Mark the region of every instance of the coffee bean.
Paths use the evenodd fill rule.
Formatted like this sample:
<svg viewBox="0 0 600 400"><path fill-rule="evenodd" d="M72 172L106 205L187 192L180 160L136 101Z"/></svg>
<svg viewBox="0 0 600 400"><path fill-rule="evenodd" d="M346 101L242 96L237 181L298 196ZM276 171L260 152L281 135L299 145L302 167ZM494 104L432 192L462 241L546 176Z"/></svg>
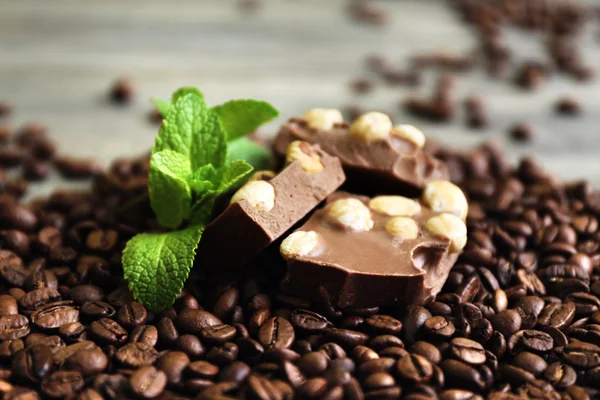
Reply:
<svg viewBox="0 0 600 400"><path fill-rule="evenodd" d="M251 371L249 366L242 362L238 361L234 361L234 362L222 369L221 370L217 378L217 381L224 382L233 382L240 383L246 380Z"/></svg>
<svg viewBox="0 0 600 400"><path fill-rule="evenodd" d="M22 387L12 387L12 389L6 393L4 393L3 399L8 400L40 400L41 398L37 392L33 389L26 388Z"/></svg>
<svg viewBox="0 0 600 400"><path fill-rule="evenodd" d="M200 340L200 339L193 335L186 334L181 336L177 338L175 344L176 348L182 351L188 355L188 357L195 359L201 357L205 354L205 349Z"/></svg>
<svg viewBox="0 0 600 400"><path fill-rule="evenodd" d="M177 317L177 326L184 332L194 334L200 334L202 330L207 327L222 324L221 320L212 314L206 311L197 309L192 309L188 308L180 312Z"/></svg>
<svg viewBox="0 0 600 400"><path fill-rule="evenodd" d="M50 303L39 308L31 314L31 321L38 329L55 329L67 324L73 323L79 321L79 310L75 307L73 307L71 301L62 301L58 302Z"/></svg>
<svg viewBox="0 0 600 400"><path fill-rule="evenodd" d="M38 382L51 372L54 366L52 353L48 348L42 345L38 345L23 349L17 352L13 357L11 365L13 375L16 379L27 382Z"/></svg>
<svg viewBox="0 0 600 400"><path fill-rule="evenodd" d="M440 316L435 316L437 317L432 317L426 320L423 325L423 330L426 335L433 338L448 338L455 334L456 330L454 324L449 320L444 317Z"/></svg>
<svg viewBox="0 0 600 400"><path fill-rule="evenodd" d="M409 356L398 359L396 366L396 371L400 378L411 383L423 383L428 381L431 377L433 373L433 368L431 363L425 358L416 354L410 354Z"/></svg>
<svg viewBox="0 0 600 400"><path fill-rule="evenodd" d="M416 354L420 355L424 357L432 363L437 365L441 361L442 357L440 350L432 344L424 341L418 341L410 348L410 352ZM380 352L380 356L384 356L384 352Z"/></svg>
<svg viewBox="0 0 600 400"><path fill-rule="evenodd" d="M239 358L251 364L257 363L261 360L263 355L265 351L263 346L257 341L250 338L239 338L235 343L239 349Z"/></svg>
<svg viewBox="0 0 600 400"><path fill-rule="evenodd" d="M522 320L521 316L517 310L513 309L509 309L498 313L492 318L491 323L494 329L500 332L506 337L511 335L521 329Z"/></svg>
<svg viewBox="0 0 600 400"><path fill-rule="evenodd" d="M382 372L390 372L396 363L396 360L392 358L386 358L385 357L366 361L360 364L357 370L358 376L365 377L375 373Z"/></svg>
<svg viewBox="0 0 600 400"><path fill-rule="evenodd" d="M538 317L544 307L544 301L540 298L536 296L526 296L521 298L516 305L516 307L521 309L526 314L532 314Z"/></svg>
<svg viewBox="0 0 600 400"><path fill-rule="evenodd" d="M66 360L79 352L83 351L92 350L98 347L92 342L87 340L82 340L82 341L72 344L63 348L58 351L53 355L53 359L55 364L60 365L65 364Z"/></svg>
<svg viewBox="0 0 600 400"><path fill-rule="evenodd" d="M155 362L158 357L158 352L153 347L146 343L141 342L127 344L120 348L115 354L115 359L124 366L131 368L138 368L142 366L151 365Z"/></svg>
<svg viewBox="0 0 600 400"><path fill-rule="evenodd" d="M49 376L42 381L41 388L43 393L47 396L53 398L66 398L72 396L83 388L85 382L79 372L73 371L58 371Z"/></svg>
<svg viewBox="0 0 600 400"><path fill-rule="evenodd" d="M404 345L400 338L392 335L379 335L381 336L376 336L372 338L368 341L368 346L374 350L379 351L389 347L403 347Z"/></svg>
<svg viewBox="0 0 600 400"><path fill-rule="evenodd" d="M553 346L553 340L551 336L545 332L534 330L522 330L512 334L508 341L508 347L514 354L524 349L535 352L545 352L551 350Z"/></svg>
<svg viewBox="0 0 600 400"><path fill-rule="evenodd" d="M17 314L11 315L5 315L0 317L0 340L11 340L20 338L28 335L30 331L29 324L27 317Z"/></svg>
<svg viewBox="0 0 600 400"><path fill-rule="evenodd" d="M142 326L137 326L134 328L129 336L129 342L132 343L138 343L136 342L144 343L151 347L153 347L157 344L158 340L158 330L152 325L144 325Z"/></svg>
<svg viewBox="0 0 600 400"><path fill-rule="evenodd" d="M12 340L6 340L0 343L0 359L6 361L13 357L15 353L24 348L24 344L22 340L18 339Z"/></svg>
<svg viewBox="0 0 600 400"><path fill-rule="evenodd" d="M101 349L95 347L95 349L79 351L67 359L65 364L67 368L80 372L84 376L94 376L104 371L108 365L108 358Z"/></svg>
<svg viewBox="0 0 600 400"><path fill-rule="evenodd" d="M55 354L62 349L66 347L65 343L60 337L56 335L51 335L53 336L48 336L41 338L37 340L32 344L27 343L28 347L32 345L41 345L46 347L54 354Z"/></svg>
<svg viewBox="0 0 600 400"><path fill-rule="evenodd" d="M101 288L93 285L80 285L71 289L69 293L70 298L77 304L81 305L87 302L96 302L101 301L104 297L104 293Z"/></svg>
<svg viewBox="0 0 600 400"><path fill-rule="evenodd" d="M405 343L409 345L415 342L415 338L418 332L424 324L426 320L430 319L432 316L428 310L421 306L411 306L407 314L402 321L403 331L403 336L402 338Z"/></svg>
<svg viewBox="0 0 600 400"><path fill-rule="evenodd" d="M305 310L294 310L290 316L290 321L295 328L305 331L309 333L317 333L331 326L331 323L324 317L314 312Z"/></svg>
<svg viewBox="0 0 600 400"><path fill-rule="evenodd" d="M327 389L327 383L325 379L321 378L313 378L308 380L301 385L297 389L299 398L312 399L319 398L324 395Z"/></svg>
<svg viewBox="0 0 600 400"><path fill-rule="evenodd" d="M563 364L559 362L555 362L547 367L547 369L543 372L544 378L550 382L554 386L558 388L565 388L574 384L577 379L577 375L575 371L571 366Z"/></svg>
<svg viewBox="0 0 600 400"><path fill-rule="evenodd" d="M102 318L91 323L89 333L91 338L101 344L107 344L116 345L125 343L128 337L127 332L116 322L107 318Z"/></svg>
<svg viewBox="0 0 600 400"><path fill-rule="evenodd" d="M531 373L521 368L508 364L504 364L499 367L499 373L503 380L508 382L514 385L522 385L528 382L535 380L535 376Z"/></svg>
<svg viewBox="0 0 600 400"><path fill-rule="evenodd" d="M364 394L359 382L355 379L354 378L350 380L350 382L345 386L344 391L345 397L349 399L350 400L363 400L364 398Z"/></svg>
<svg viewBox="0 0 600 400"><path fill-rule="evenodd" d="M217 344L223 344L226 342L230 341L235 337L237 332L235 328L229 325L220 324L222 325L215 325L204 328L201 332L200 335L203 339L210 343Z"/></svg>
<svg viewBox="0 0 600 400"><path fill-rule="evenodd" d="M120 307L117 313L116 318L119 323L125 328L132 329L139 325L143 325L146 323L148 314L145 307L141 304L137 302L133 302L126 305Z"/></svg>
<svg viewBox="0 0 600 400"><path fill-rule="evenodd" d="M82 179L89 178L100 173L101 171L101 166L92 160L88 159L62 156L63 157L58 157L53 161L56 168L62 176L68 179Z"/></svg>
<svg viewBox="0 0 600 400"><path fill-rule="evenodd" d="M575 316L576 306L571 302L566 302L564 303L552 303L545 306L538 318L538 324L542 327L551 327L559 329L562 329L571 323Z"/></svg>
<svg viewBox="0 0 600 400"><path fill-rule="evenodd" d="M449 350L451 355L459 360L469 364L475 365L482 364L486 361L486 356L482 345L472 340L464 338L455 338L451 341Z"/></svg>
<svg viewBox="0 0 600 400"><path fill-rule="evenodd" d="M239 354L239 347L234 343L228 342L218 347L214 347L207 353L206 358L209 361L220 366L227 365L236 360Z"/></svg>
<svg viewBox="0 0 600 400"><path fill-rule="evenodd" d="M452 387L463 388L480 392L484 387L484 382L478 370L471 366L460 361L451 359L441 361L440 366L444 373L447 384Z"/></svg>
<svg viewBox="0 0 600 400"><path fill-rule="evenodd" d="M83 319L91 320L95 320L103 318L110 318L114 316L116 312L113 306L105 302L97 301L92 302L87 302L82 304L80 308L80 312Z"/></svg>
<svg viewBox="0 0 600 400"><path fill-rule="evenodd" d="M240 293L238 289L233 287L226 290L220 295L215 304L213 311L214 315L221 320L227 320L231 315L236 305L239 303Z"/></svg>
<svg viewBox="0 0 600 400"><path fill-rule="evenodd" d="M295 338L294 328L288 320L278 317L271 317L264 322L260 328L258 334L259 342L266 348L290 348Z"/></svg>
<svg viewBox="0 0 600 400"><path fill-rule="evenodd" d="M167 377L165 373L151 366L146 366L137 370L130 376L129 381L132 390L136 397L143 398L153 398L162 393L166 386L167 382Z"/></svg>
<svg viewBox="0 0 600 400"><path fill-rule="evenodd" d="M402 327L402 323L396 319L389 316L383 315L372 315L365 320L365 325L372 333L377 334L386 334L395 335L401 332Z"/></svg>
<svg viewBox="0 0 600 400"><path fill-rule="evenodd" d="M273 400L282 399L283 395L280 390L267 379L264 378L259 375L251 374L248 378L248 393L252 399L261 400Z"/></svg>
<svg viewBox="0 0 600 400"><path fill-rule="evenodd" d="M306 379L300 370L294 364L289 361L284 361L282 364L283 372L283 377L293 386L291 387L297 388L306 382Z"/></svg>
<svg viewBox="0 0 600 400"><path fill-rule="evenodd" d="M328 359L326 355L322 352L311 352L304 355L297 361L297 365L299 369L303 372L304 376L308 377L312 377L320 375L327 369L328 365Z"/></svg>
<svg viewBox="0 0 600 400"><path fill-rule="evenodd" d="M528 352L521 352L514 357L512 362L514 365L531 373L535 376L538 376L545 371L548 366L547 362L541 357L535 354Z"/></svg>
<svg viewBox="0 0 600 400"><path fill-rule="evenodd" d="M38 308L50 303L56 302L61 300L61 296L59 292L55 289L49 288L40 288L27 293L19 299L19 307L25 312L33 312Z"/></svg>

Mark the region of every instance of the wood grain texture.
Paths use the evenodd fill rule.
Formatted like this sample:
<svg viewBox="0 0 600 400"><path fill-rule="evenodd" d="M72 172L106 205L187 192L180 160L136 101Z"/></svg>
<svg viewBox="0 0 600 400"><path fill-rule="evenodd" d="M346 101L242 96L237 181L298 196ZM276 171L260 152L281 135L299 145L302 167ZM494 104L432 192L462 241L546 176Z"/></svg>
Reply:
<svg viewBox="0 0 600 400"><path fill-rule="evenodd" d="M388 1L380 3L389 11L390 24L382 28L356 24L348 19L344 0L265 0L263 8L251 16L242 14L233 0L105 0L99 1L63 0L0 0L0 97L16 104L15 115L9 121L16 126L25 121L36 120L47 123L64 152L73 155L94 156L106 164L114 157L138 154L150 148L156 128L146 121L149 96L167 98L173 89L183 85L199 85L212 105L233 98L253 97L270 101L281 110L283 118L265 128L265 134L273 134L278 123L311 107L343 107L356 101L367 108L389 112L397 122L412 123L422 128L427 135L459 147L471 146L492 137L505 145L513 160L531 152L551 171L565 178L590 178L595 185L600 185L600 134L599 79L590 84L578 84L565 77L554 77L547 86L533 94L522 92L504 81L489 80L482 71L473 71L460 79L458 91L461 99L471 93L480 93L487 99L493 123L491 128L481 133L466 130L462 116L450 125L435 125L412 118L398 108L398 104L412 89L380 85L373 93L363 96L353 95L347 87L351 79L365 74L364 57L376 53L385 54L401 66L414 51L439 49L466 50L475 46L470 32L442 2L420 0ZM121 75L133 78L138 89L137 101L128 108L116 108L105 101L105 93L112 82ZM551 109L554 102L563 93L581 98L585 111L584 117L573 119L556 117ZM544 58L540 40L512 31L510 35L518 59ZM516 145L507 138L506 129L518 120L529 120L539 131L536 142L526 145ZM592 65L600 65L600 49L597 26L592 26L585 39L585 58ZM418 91L429 92L434 75L426 74L426 82Z"/></svg>

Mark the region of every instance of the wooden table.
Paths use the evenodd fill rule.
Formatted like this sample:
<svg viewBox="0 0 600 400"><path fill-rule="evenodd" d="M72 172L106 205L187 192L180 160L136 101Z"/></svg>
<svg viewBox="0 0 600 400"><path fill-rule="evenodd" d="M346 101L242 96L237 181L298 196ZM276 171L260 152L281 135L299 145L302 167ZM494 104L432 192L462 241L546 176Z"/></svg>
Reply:
<svg viewBox="0 0 600 400"><path fill-rule="evenodd" d="M396 106L414 88L381 86L366 96L353 95L347 86L350 79L367 74L363 59L371 53L385 54L402 66L408 56L419 50L467 50L473 48L474 41L468 30L443 3L425 0L382 2L382 7L389 9L391 23L384 27L374 27L349 21L344 0L264 0L265 6L253 15L242 14L233 0L112 0L92 1L70 0L0 0L0 97L15 104L15 113L10 122L16 126L26 121L37 120L47 124L66 154L97 157L105 164L115 157L139 154L151 146L156 129L146 119L150 97L167 98L172 90L185 84L201 87L211 105L228 99L248 97L269 100L281 110L280 122L313 107L343 107L356 101L367 108L389 112L395 121L416 124L429 136L459 147L466 147L493 138L504 144L514 160L527 153L532 153L551 171L565 178L587 178L600 185L600 79L591 84L578 84L566 77L557 77L536 93L522 92L505 81L490 81L480 69L461 77L458 91L461 99L471 93L481 93L488 102L493 123L491 128L481 133L466 130L462 115L453 124L437 125L413 119ZM106 103L105 94L112 81L121 76L132 77L138 89L137 102L126 109ZM553 115L552 104L562 94L570 94L582 99L586 114L576 120ZM529 120L539 131L534 143L519 145L510 142L506 134L507 128L518 120ZM513 31L510 37L520 59L543 57L540 40ZM597 30L594 25L586 35L586 60L593 65L600 65L600 47ZM428 93L434 77L432 73L418 90ZM265 133L274 133L277 122L265 127Z"/></svg>

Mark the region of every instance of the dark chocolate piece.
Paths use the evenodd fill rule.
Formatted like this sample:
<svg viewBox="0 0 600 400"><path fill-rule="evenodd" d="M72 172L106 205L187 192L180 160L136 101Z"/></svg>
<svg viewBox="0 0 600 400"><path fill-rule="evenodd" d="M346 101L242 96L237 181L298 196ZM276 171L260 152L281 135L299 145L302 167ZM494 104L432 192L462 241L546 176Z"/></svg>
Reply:
<svg viewBox="0 0 600 400"><path fill-rule="evenodd" d="M279 156L283 156L289 144L296 140L301 140L319 144L324 151L340 158L347 177L345 188L351 191L371 194L394 193L403 193L409 195L418 195L423 186L431 180L448 179L448 171L443 163L425 152L415 143L391 133L388 137L366 142L350 134L350 128L348 124L342 123L336 124L330 129L318 129L311 127L304 119L292 119L282 126L274 143L274 150Z"/></svg>
<svg viewBox="0 0 600 400"><path fill-rule="evenodd" d="M305 224L283 241L280 249L288 265L288 273L281 284L283 291L314 301L341 308L420 304L438 293L441 289L460 251L466 242L466 227L460 218L454 215L434 211L424 203L399 196L381 196L371 199L342 192L338 192L329 197L327 206L313 214Z"/></svg>
<svg viewBox="0 0 600 400"><path fill-rule="evenodd" d="M233 196L231 204L212 222L205 229L197 254L198 263L202 268L221 269L233 269L240 268L290 229L344 182L345 177L339 160L327 154L317 146L295 142L296 155L289 153L294 160L276 176L267 181L252 180L245 185ZM306 152L298 156L297 150Z"/></svg>

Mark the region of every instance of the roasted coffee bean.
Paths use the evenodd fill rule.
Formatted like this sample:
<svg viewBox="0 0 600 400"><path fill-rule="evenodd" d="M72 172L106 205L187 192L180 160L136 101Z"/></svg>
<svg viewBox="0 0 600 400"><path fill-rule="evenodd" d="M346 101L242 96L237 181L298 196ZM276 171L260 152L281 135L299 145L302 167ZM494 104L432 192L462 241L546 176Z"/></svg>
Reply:
<svg viewBox="0 0 600 400"><path fill-rule="evenodd" d="M30 250L30 240L28 235L22 231L11 229L12 230L0 231L0 243L2 243L2 247L13 251L21 256L27 256Z"/></svg>
<svg viewBox="0 0 600 400"><path fill-rule="evenodd" d="M104 371L108 365L108 358L100 348L95 348L95 349L80 351L74 354L66 360L65 365L68 369L79 371L84 376L94 376Z"/></svg>
<svg viewBox="0 0 600 400"><path fill-rule="evenodd" d="M536 296L527 296L520 299L516 305L516 307L521 309L526 314L530 314L534 315L538 317L544 307L544 301L540 298Z"/></svg>
<svg viewBox="0 0 600 400"><path fill-rule="evenodd" d="M317 333L333 325L324 317L314 312L305 310L294 310L290 316L290 321L295 328L305 331L309 333Z"/></svg>
<svg viewBox="0 0 600 400"><path fill-rule="evenodd" d="M92 322L90 326L89 333L91 338L101 344L119 345L125 343L128 336L127 331L120 326L117 322L107 318L102 318L97 321Z"/></svg>
<svg viewBox="0 0 600 400"><path fill-rule="evenodd" d="M158 332L158 336L160 343L167 345L173 344L178 337L179 337L179 333L172 319L166 317L160 318L157 328Z"/></svg>
<svg viewBox="0 0 600 400"><path fill-rule="evenodd" d="M411 383L423 383L428 381L433 374L433 365L425 358L416 354L410 354L409 356L398 359L396 366L396 373L404 380Z"/></svg>
<svg viewBox="0 0 600 400"><path fill-rule="evenodd" d="M239 303L240 293L238 289L233 286L222 293L217 300L213 309L213 314L218 318L222 320L229 320L237 304Z"/></svg>
<svg viewBox="0 0 600 400"><path fill-rule="evenodd" d="M449 351L453 357L468 364L476 365L483 364L486 360L486 356L482 345L472 340L464 338L454 338L450 343Z"/></svg>
<svg viewBox="0 0 600 400"><path fill-rule="evenodd" d="M283 373L283 377L293 386L291 387L297 388L306 382L306 379L300 370L294 364L289 361L285 361L282 363Z"/></svg>
<svg viewBox="0 0 600 400"><path fill-rule="evenodd" d="M217 381L222 382L233 382L240 383L246 380L251 371L249 365L239 361L235 361L222 369L221 370L217 378Z"/></svg>
<svg viewBox="0 0 600 400"><path fill-rule="evenodd" d="M545 306L538 317L538 324L542 327L551 327L559 329L563 329L571 323L575 316L576 306L571 302L566 302L564 303L551 303Z"/></svg>
<svg viewBox="0 0 600 400"><path fill-rule="evenodd" d="M345 397L349 399L350 400L360 400L364 399L364 394L362 389L359 383L356 379L352 378L349 383L345 386L344 391Z"/></svg>
<svg viewBox="0 0 600 400"><path fill-rule="evenodd" d="M132 343L141 342L153 347L157 344L158 340L158 331L155 326L151 325L144 325L142 326L137 326L134 328L129 336L129 342Z"/></svg>
<svg viewBox="0 0 600 400"><path fill-rule="evenodd" d="M220 366L226 365L236 360L239 354L239 350L238 346L234 343L228 342L218 347L214 347L207 353L206 358L207 360Z"/></svg>
<svg viewBox="0 0 600 400"><path fill-rule="evenodd" d="M460 361L451 359L441 361L440 366L444 373L446 382L450 387L461 387L476 391L480 391L484 388L485 384L481 375L478 370L474 367Z"/></svg>
<svg viewBox="0 0 600 400"><path fill-rule="evenodd" d="M286 319L278 317L271 317L264 322L260 328L258 334L259 342L266 348L290 348L295 338L295 333L292 324Z"/></svg>
<svg viewBox="0 0 600 400"><path fill-rule="evenodd" d="M341 346L345 348L352 348L358 346L363 345L369 340L369 336L363 333L351 330L342 329L334 328L327 328L323 333L325 340L335 342Z"/></svg>
<svg viewBox="0 0 600 400"><path fill-rule="evenodd" d="M59 371L52 374L43 380L41 384L41 391L47 396L51 398L66 398L72 396L83 388L84 384L84 381L81 375L76 371Z"/></svg>
<svg viewBox="0 0 600 400"><path fill-rule="evenodd" d="M101 172L101 166L92 160L88 159L69 157L58 157L54 161L55 166L61 175L68 179L80 179L89 178Z"/></svg>
<svg viewBox="0 0 600 400"><path fill-rule="evenodd" d="M498 313L492 318L491 323L494 329L500 332L506 337L511 335L521 329L522 319L520 314L517 310L513 309L509 309Z"/></svg>
<svg viewBox="0 0 600 400"><path fill-rule="evenodd" d="M400 338L392 335L382 335L373 337L368 341L367 345L375 351L379 351L389 347L403 347L404 345Z"/></svg>
<svg viewBox="0 0 600 400"><path fill-rule="evenodd" d="M120 348L115 354L115 359L124 366L131 368L138 368L142 366L151 365L155 362L158 357L158 351L148 344L143 342L138 342L136 343L129 343Z"/></svg>
<svg viewBox="0 0 600 400"><path fill-rule="evenodd" d="M203 340L213 344L222 344L226 342L230 341L235 337L237 332L235 328L229 325L215 325L207 327L202 330L200 334Z"/></svg>
<svg viewBox="0 0 600 400"><path fill-rule="evenodd" d="M75 307L73 305L71 301L61 301L47 304L39 308L31 314L31 322L39 329L54 329L59 328L64 325L76 322L79 320L79 310Z"/></svg>
<svg viewBox="0 0 600 400"><path fill-rule="evenodd" d="M200 339L193 335L185 334L178 337L175 343L175 347L180 350L187 354L190 358L194 359L202 357L205 353L205 349L200 340Z"/></svg>
<svg viewBox="0 0 600 400"><path fill-rule="evenodd" d="M145 307L141 304L137 302L133 302L126 305L120 307L117 313L116 318L119 323L124 327L128 329L132 329L139 325L143 325L146 323L148 314Z"/></svg>
<svg viewBox="0 0 600 400"><path fill-rule="evenodd" d="M531 373L535 376L538 376L545 371L548 366L547 362L541 357L537 355L530 352L521 352L516 355L513 359L512 364Z"/></svg>
<svg viewBox="0 0 600 400"><path fill-rule="evenodd" d="M0 317L0 340L12 340L20 338L28 335L30 331L28 318L22 315L16 314L11 315L5 315Z"/></svg>
<svg viewBox="0 0 600 400"><path fill-rule="evenodd" d="M534 330L522 330L512 334L507 343L510 350L514 353L516 353L522 350L527 350L535 352L545 352L551 350L553 346L553 340L551 336L545 332Z"/></svg>
<svg viewBox="0 0 600 400"><path fill-rule="evenodd" d="M402 326L401 322L396 319L389 316L383 315L370 315L365 321L366 328L374 334L386 334L395 335L401 332Z"/></svg>
<svg viewBox="0 0 600 400"><path fill-rule="evenodd" d="M219 367L206 361L194 361L187 365L186 369L184 372L185 375L189 377L199 378L213 380L218 374L220 370Z"/></svg>
<svg viewBox="0 0 600 400"><path fill-rule="evenodd" d="M0 220L4 229L14 229L26 232L30 232L34 230L38 222L36 215L28 208L21 205L16 204L11 207L0 209Z"/></svg>
<svg viewBox="0 0 600 400"><path fill-rule="evenodd" d="M403 327L402 332L403 336L402 338L405 343L409 345L415 342L415 338L418 332L426 321L432 317L431 313L425 308L421 306L411 306L407 314L402 321L402 325Z"/></svg>
<svg viewBox="0 0 600 400"><path fill-rule="evenodd" d="M114 316L116 312L113 306L107 303L100 301L95 301L93 302L87 302L82 304L80 308L80 312L83 318L89 320L95 320L103 318L110 318Z"/></svg>
<svg viewBox="0 0 600 400"><path fill-rule="evenodd" d="M328 359L326 355L322 352L311 352L304 355L298 360L296 364L300 369L306 377L312 377L320 375L327 369L328 365Z"/></svg>
<svg viewBox="0 0 600 400"><path fill-rule="evenodd" d="M104 297L104 293L101 288L93 285L80 285L73 288L69 291L69 296L75 303L80 305L89 302L97 302L101 301Z"/></svg>
<svg viewBox="0 0 600 400"><path fill-rule="evenodd" d="M221 320L214 315L204 310L194 309L189 308L181 311L177 316L177 327L184 332L194 334L200 334L202 330L207 327L222 324Z"/></svg>
<svg viewBox="0 0 600 400"><path fill-rule="evenodd" d="M432 317L426 320L423 325L423 332L428 336L432 338L439 339L452 337L456 331L454 323L448 319L444 317L440 316L435 316L437 317Z"/></svg>
<svg viewBox="0 0 600 400"><path fill-rule="evenodd" d="M37 346L32 346L18 351L13 357L11 365L13 374L16 379L26 382L38 382L51 372L54 366L52 352L45 346L39 345Z"/></svg>
<svg viewBox="0 0 600 400"><path fill-rule="evenodd" d="M61 296L59 292L55 289L49 288L40 288L27 293L19 299L19 307L25 312L33 312L38 308L49 303L57 302L61 300Z"/></svg>
<svg viewBox="0 0 600 400"><path fill-rule="evenodd" d="M280 390L267 379L259 375L251 374L248 378L248 393L250 398L258 400L271 400L282 399L283 395Z"/></svg>
<svg viewBox="0 0 600 400"><path fill-rule="evenodd" d="M63 348L58 351L53 355L53 359L55 364L60 365L64 364L68 358L82 351L92 350L98 347L93 342L86 340L82 340L82 341L72 344Z"/></svg>
<svg viewBox="0 0 600 400"><path fill-rule="evenodd" d="M166 386L167 382L167 377L165 373L151 366L146 366L137 370L130 376L129 381L132 391L137 397L150 399L155 397L162 393Z"/></svg>
<svg viewBox="0 0 600 400"><path fill-rule="evenodd" d="M577 375L575 371L571 366L563 364L559 362L555 362L547 367L547 368L543 373L544 378L549 382L555 387L560 388L565 388L570 386L574 384L577 379Z"/></svg>
<svg viewBox="0 0 600 400"><path fill-rule="evenodd" d="M386 358L384 357L366 361L362 363L358 366L357 371L358 375L364 377L379 372L390 372L396 364L396 360L392 358Z"/></svg>
<svg viewBox="0 0 600 400"><path fill-rule="evenodd" d="M9 360L15 353L24 348L24 344L22 340L18 339L12 340L5 340L0 343L0 359Z"/></svg>
<svg viewBox="0 0 600 400"><path fill-rule="evenodd" d="M416 354L420 355L424 357L432 363L437 365L441 361L442 357L440 350L432 344L424 341L418 341L410 348L410 352ZM385 352L379 352L382 357L388 354L389 350Z"/></svg>

